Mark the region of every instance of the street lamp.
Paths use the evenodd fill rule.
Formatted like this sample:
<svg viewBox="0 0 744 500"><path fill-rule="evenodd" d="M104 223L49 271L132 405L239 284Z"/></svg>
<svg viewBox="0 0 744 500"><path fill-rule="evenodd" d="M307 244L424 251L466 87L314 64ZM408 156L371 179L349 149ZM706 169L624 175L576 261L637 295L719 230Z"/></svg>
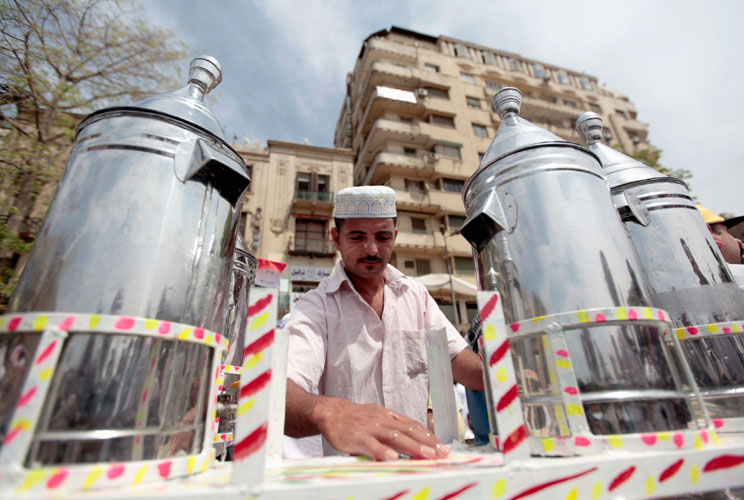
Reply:
<svg viewBox="0 0 744 500"><path fill-rule="evenodd" d="M447 271L449 276L449 280L451 295L451 299L453 307L454 313L455 325L459 325L459 315L457 305L455 300L455 296L451 266L446 238L446 226L442 223L439 227L441 233L443 237L444 244L445 250L445 256L447 267Z"/></svg>

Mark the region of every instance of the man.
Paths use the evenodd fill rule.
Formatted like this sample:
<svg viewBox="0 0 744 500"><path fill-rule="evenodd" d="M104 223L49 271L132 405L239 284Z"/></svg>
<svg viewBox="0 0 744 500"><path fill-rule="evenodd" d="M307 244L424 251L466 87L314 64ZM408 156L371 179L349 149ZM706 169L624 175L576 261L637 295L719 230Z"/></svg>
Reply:
<svg viewBox="0 0 744 500"><path fill-rule="evenodd" d="M454 380L472 389L483 390L481 359L466 347L466 343L441 312L424 287L389 265L397 233L396 224L395 191L384 186L360 186L341 190L336 196L335 226L332 236L341 258L332 275L298 301L286 328L290 332L285 433L295 438L322 433L324 454L345 453L367 456L377 460L395 460L400 453L416 458L433 458L446 456L449 450L423 426L426 418L428 395L428 379L424 334L427 329L446 328Z"/></svg>
<svg viewBox="0 0 744 500"><path fill-rule="evenodd" d="M730 264L742 264L742 241L734 237L728 230L744 221L744 216L725 219L698 204L697 207L709 229L712 235L714 240L718 246L725 261Z"/></svg>

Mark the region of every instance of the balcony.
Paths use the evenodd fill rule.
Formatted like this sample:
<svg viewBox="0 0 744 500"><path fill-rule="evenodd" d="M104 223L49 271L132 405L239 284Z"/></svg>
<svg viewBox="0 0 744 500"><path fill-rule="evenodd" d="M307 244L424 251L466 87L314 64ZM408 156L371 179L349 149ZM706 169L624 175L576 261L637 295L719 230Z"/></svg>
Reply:
<svg viewBox="0 0 744 500"><path fill-rule="evenodd" d="M295 190L293 201L293 208L309 208L326 207L331 208L333 205L333 194L328 192L316 191Z"/></svg>
<svg viewBox="0 0 744 500"><path fill-rule="evenodd" d="M554 103L544 99L526 96L523 96L520 114L528 120L530 116L534 116L552 119L567 119L574 120L580 116L584 111L582 106L575 108L562 104Z"/></svg>
<svg viewBox="0 0 744 500"><path fill-rule="evenodd" d="M400 96L381 94L376 88L371 94L369 99L365 108L359 106L354 110L353 121L356 125L357 133L353 143L356 148L362 134L367 134L373 122L387 111L412 115L417 115L421 114L424 108L422 101L413 91L403 91L396 89L397 93L406 94Z"/></svg>
<svg viewBox="0 0 744 500"><path fill-rule="evenodd" d="M432 249L437 246L435 236L432 232L399 229L397 238L396 239L396 248L419 249Z"/></svg>
<svg viewBox="0 0 744 500"><path fill-rule="evenodd" d="M411 156L385 150L383 150L376 154L369 170L369 179L364 183L380 184L389 178L391 174L396 175L419 175L423 172L433 172L433 163L427 160L427 157L415 156Z"/></svg>
<svg viewBox="0 0 744 500"><path fill-rule="evenodd" d="M336 249L332 239L328 238L323 240L305 239L297 240L293 237L289 237L288 250L289 255L300 256L307 256L321 258L333 258L336 254Z"/></svg>
<svg viewBox="0 0 744 500"><path fill-rule="evenodd" d="M400 141L405 142L413 146L419 146L424 147L429 137L422 134L419 123L380 118L375 121L366 140L361 148L358 158L370 163L373 159L371 153L383 148L390 141Z"/></svg>
<svg viewBox="0 0 744 500"><path fill-rule="evenodd" d="M429 198L432 204L441 207L441 210L448 213L456 213L460 212L465 213L465 208L462 200L462 196L460 193L447 191L431 191L429 194Z"/></svg>
<svg viewBox="0 0 744 500"><path fill-rule="evenodd" d="M400 190L400 188L396 190L396 205L398 210L409 211L413 211L421 213L434 213L438 211L438 207L432 204L429 196L429 192L409 191Z"/></svg>

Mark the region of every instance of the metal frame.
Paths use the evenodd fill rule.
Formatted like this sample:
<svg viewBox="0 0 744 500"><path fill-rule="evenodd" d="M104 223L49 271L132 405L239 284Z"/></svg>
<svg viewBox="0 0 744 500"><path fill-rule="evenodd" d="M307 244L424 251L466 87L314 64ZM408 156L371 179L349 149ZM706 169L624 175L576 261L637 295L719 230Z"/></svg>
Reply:
<svg viewBox="0 0 744 500"><path fill-rule="evenodd" d="M83 491L103 485L116 487L151 482L162 482L167 479L186 476L205 470L215 457L211 445L214 428L215 399L209 398L201 452L181 457L170 457L165 459L132 461L123 463L65 464L26 469L23 462L29 451L48 394L59 357L69 332L84 333L137 335L202 344L213 349L210 384L214 392L220 356L228 346L228 340L218 333L190 325L148 318L92 314L49 312L29 312L0 316L0 334L42 331L42 335L10 422L10 432L6 435L0 455L0 492L11 489L19 493L34 491ZM76 438L83 434L99 438L110 437L112 432L118 435L123 432L101 430L75 434ZM72 437L65 433L58 438Z"/></svg>

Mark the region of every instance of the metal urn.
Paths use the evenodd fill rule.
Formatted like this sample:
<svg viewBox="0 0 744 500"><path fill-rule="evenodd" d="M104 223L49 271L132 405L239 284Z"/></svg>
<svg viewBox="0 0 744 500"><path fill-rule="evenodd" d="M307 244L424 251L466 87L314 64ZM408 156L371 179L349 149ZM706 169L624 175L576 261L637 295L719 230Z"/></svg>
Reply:
<svg viewBox="0 0 744 500"><path fill-rule="evenodd" d="M601 138L603 126L601 117L588 111L577 120L576 129L590 150L600 159L609 184L613 201L637 251L651 292L650 299L653 305L669 312L710 416L715 419L726 419L723 431L744 430L744 293L735 283L730 271L698 211L686 184L680 180L666 175L603 144Z"/></svg>
<svg viewBox="0 0 744 500"><path fill-rule="evenodd" d="M87 116L78 127L75 143L57 192L4 317L0 317L0 358L14 356L13 370L3 370L0 382L11 382L0 406L0 474L12 485L24 469L83 463L94 471L98 463L119 463L107 480L150 481L199 472L211 460L217 374L227 343L225 327L244 325L246 280L250 280L250 255L239 254L238 263L247 267L233 280L236 239L243 194L251 182L244 162L224 139L222 129L203 98L221 81L221 67L213 57L203 56L192 60L187 85L129 106L105 109Z"/></svg>
<svg viewBox="0 0 744 500"><path fill-rule="evenodd" d="M554 438L567 441L570 436L605 436L685 429L696 426L689 394L694 383L679 361L680 347L667 345L663 338L670 325L662 310L652 310L650 296L638 258L613 205L598 157L581 145L564 140L518 116L522 95L516 88L504 88L494 98L494 108L503 120L480 166L467 182L462 196L468 214L460 233L473 245L479 289L500 291L526 427L533 454L566 454L583 453L578 437L575 445L542 449L539 439ZM555 366L567 368L566 375L558 375ZM574 381L564 390L561 377Z"/></svg>

